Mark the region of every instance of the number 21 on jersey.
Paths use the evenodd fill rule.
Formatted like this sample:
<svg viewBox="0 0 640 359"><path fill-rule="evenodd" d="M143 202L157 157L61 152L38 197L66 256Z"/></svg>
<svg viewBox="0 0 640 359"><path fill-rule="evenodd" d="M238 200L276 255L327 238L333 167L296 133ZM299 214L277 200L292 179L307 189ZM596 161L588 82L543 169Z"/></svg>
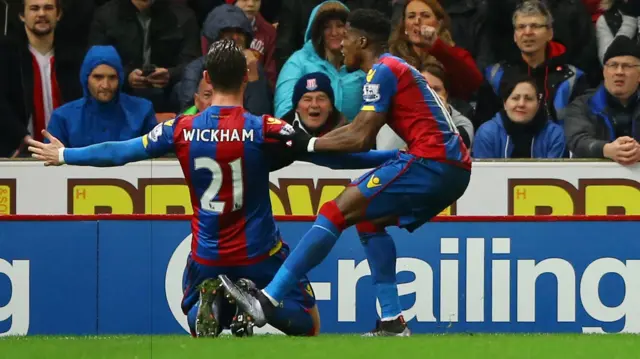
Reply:
<svg viewBox="0 0 640 359"><path fill-rule="evenodd" d="M224 180L230 179L224 179L221 164L209 157L197 157L194 162L196 171L203 169L210 171L212 174L212 178L210 184L204 192L200 199L201 209L212 212L219 213L225 212L225 202L215 200L219 193ZM231 167L231 177L233 194L232 203L232 208L227 209L226 213L238 210L243 207L243 186L242 159L240 158L226 164Z"/></svg>

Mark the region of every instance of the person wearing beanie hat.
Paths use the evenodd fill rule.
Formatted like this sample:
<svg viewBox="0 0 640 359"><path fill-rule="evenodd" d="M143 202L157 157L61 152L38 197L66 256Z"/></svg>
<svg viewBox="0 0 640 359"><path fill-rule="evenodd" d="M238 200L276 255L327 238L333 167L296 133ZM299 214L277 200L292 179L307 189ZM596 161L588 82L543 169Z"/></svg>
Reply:
<svg viewBox="0 0 640 359"><path fill-rule="evenodd" d="M604 81L597 89L577 98L567 109L565 128L568 146L576 158L608 158L622 165L632 165L640 161L640 96L639 92L640 78L640 48L634 41L625 36L618 36L611 44L603 57L604 67L603 71Z"/></svg>
<svg viewBox="0 0 640 359"><path fill-rule="evenodd" d="M346 123L342 115L334 106L334 94L329 77L322 72L315 72L303 76L296 82L292 98L292 109L282 119L296 127L301 129L313 136L321 136L334 129Z"/></svg>
<svg viewBox="0 0 640 359"><path fill-rule="evenodd" d="M612 58L622 56L629 56L637 58L635 59L640 59L640 48L636 42L626 36L617 36L607 49L604 55L603 60L604 65Z"/></svg>
<svg viewBox="0 0 640 359"><path fill-rule="evenodd" d="M612 43L607 50L604 57L604 80L605 86L611 95L618 99L623 104L637 93L638 87L638 68L640 61L640 47L632 40L625 36L618 36Z"/></svg>
<svg viewBox="0 0 640 359"><path fill-rule="evenodd" d="M297 51L287 60L278 77L275 94L275 117L282 117L295 107L291 101L296 83L304 75L315 72L323 72L329 79L334 92L334 105L349 121L353 120L359 111L362 100L362 91L365 75L361 70L350 72L345 68L341 51L341 42L345 35L346 20L349 10L344 4L338 1L326 1L315 7L309 19L303 48Z"/></svg>

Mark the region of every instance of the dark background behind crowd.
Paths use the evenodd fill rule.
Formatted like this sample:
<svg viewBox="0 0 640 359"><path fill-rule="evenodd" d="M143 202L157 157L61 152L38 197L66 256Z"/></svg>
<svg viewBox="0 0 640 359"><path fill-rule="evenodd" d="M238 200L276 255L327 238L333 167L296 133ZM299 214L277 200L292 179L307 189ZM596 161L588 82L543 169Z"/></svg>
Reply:
<svg viewBox="0 0 640 359"><path fill-rule="evenodd" d="M299 126L306 131L319 135L353 120L359 111L366 75L360 71L350 73L343 67L340 46L349 12L362 8L376 9L387 15L394 25L388 51L417 68L444 102L457 128L475 158L608 158L625 165L640 162L640 106L637 95L640 78L640 0L347 0L341 1L299 0L0 0L0 157L27 157L24 144L29 137L41 139L40 130L48 129L70 148L115 140L125 140L148 132L155 124L182 114L195 114L203 109L213 89L202 78L205 53L212 42L224 38L233 39L246 54L249 80L245 94L245 108L256 115L273 114ZM377 148L403 147L402 142L387 125L377 137Z"/></svg>

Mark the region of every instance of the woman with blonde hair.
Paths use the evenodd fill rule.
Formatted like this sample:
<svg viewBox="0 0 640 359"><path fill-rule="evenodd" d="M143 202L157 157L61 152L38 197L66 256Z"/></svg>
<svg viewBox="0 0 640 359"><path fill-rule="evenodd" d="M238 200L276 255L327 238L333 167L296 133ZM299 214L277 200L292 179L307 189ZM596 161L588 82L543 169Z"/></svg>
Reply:
<svg viewBox="0 0 640 359"><path fill-rule="evenodd" d="M403 17L393 31L389 42L390 52L394 55L402 58L410 64L417 68L421 67L425 62L436 60L442 64L451 80L451 96L460 99L469 100L474 92L479 88L483 81L483 77L470 53L466 50L456 46L451 36L450 29L450 21L449 17L437 0L410 0L405 3L403 11Z"/></svg>

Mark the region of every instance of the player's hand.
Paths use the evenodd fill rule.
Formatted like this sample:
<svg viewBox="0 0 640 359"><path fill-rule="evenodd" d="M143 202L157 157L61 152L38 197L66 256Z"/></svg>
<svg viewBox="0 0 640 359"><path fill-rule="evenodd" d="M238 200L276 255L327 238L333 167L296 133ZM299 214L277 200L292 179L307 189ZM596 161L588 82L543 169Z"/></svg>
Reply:
<svg viewBox="0 0 640 359"><path fill-rule="evenodd" d="M45 162L45 166L59 166L63 164L60 160L59 150L65 148L61 142L47 131L42 129L42 133L51 143L44 143L31 139L27 140L27 144L29 145L28 150L32 153L32 157Z"/></svg>
<svg viewBox="0 0 640 359"><path fill-rule="evenodd" d="M285 146L292 149L294 153L307 153L309 143L312 138L308 133L299 128L295 128L289 124L285 124L285 125L281 127L279 131L269 131L264 133L266 137L280 140Z"/></svg>
<svg viewBox="0 0 640 359"><path fill-rule="evenodd" d="M437 29L431 26L426 25L422 25L420 30L421 38L422 36L422 41L420 45L425 48L430 49L438 38L437 31Z"/></svg>

